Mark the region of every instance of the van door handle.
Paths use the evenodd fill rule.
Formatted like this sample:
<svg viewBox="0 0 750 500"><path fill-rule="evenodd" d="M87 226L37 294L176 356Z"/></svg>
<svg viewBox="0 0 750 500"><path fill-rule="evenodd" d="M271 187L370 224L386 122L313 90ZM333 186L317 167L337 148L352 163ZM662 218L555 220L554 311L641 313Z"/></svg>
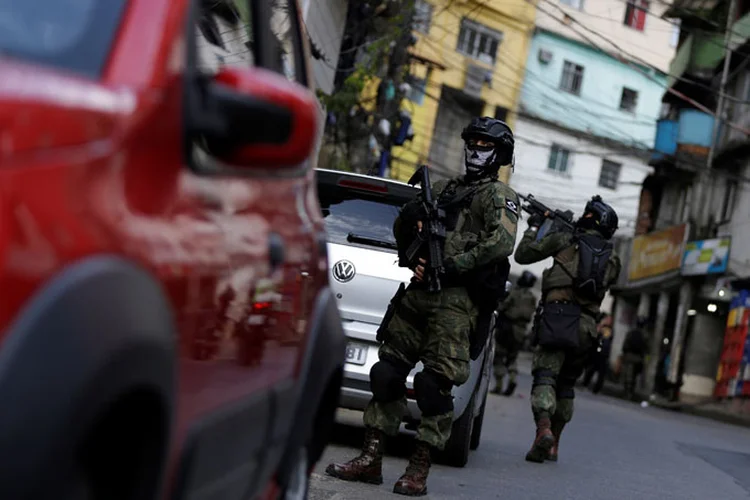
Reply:
<svg viewBox="0 0 750 500"><path fill-rule="evenodd" d="M269 263L273 272L283 263L285 256L285 246L282 237L276 233L269 233L268 250L269 248Z"/></svg>

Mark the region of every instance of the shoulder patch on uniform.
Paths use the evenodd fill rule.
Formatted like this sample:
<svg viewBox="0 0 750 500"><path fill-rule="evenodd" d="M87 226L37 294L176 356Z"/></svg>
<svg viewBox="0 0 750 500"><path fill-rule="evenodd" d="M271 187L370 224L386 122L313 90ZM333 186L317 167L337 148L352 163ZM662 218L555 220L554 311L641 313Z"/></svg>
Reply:
<svg viewBox="0 0 750 500"><path fill-rule="evenodd" d="M507 209L511 212L517 216L518 214L518 208L517 204L513 201L509 199L506 199L505 204L506 209Z"/></svg>

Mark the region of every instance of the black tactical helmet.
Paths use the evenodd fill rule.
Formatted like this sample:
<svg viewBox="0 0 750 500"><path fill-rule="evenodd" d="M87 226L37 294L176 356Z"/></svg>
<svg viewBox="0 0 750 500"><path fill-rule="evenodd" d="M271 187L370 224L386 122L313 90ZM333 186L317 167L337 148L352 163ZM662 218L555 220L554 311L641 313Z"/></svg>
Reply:
<svg viewBox="0 0 750 500"><path fill-rule="evenodd" d="M517 282L517 286L530 288L533 287L537 279L536 275L529 271L523 271L522 275L518 278Z"/></svg>
<svg viewBox="0 0 750 500"><path fill-rule="evenodd" d="M618 228L618 217L614 209L602 200L601 196L595 194L585 207L584 214L579 221L579 225L589 228L595 229L603 236L607 239L610 239ZM584 217L590 213L593 217L588 218Z"/></svg>
<svg viewBox="0 0 750 500"><path fill-rule="evenodd" d="M471 139L480 139L495 143L495 155L485 167L488 169L497 169L502 166L513 163L514 141L512 130L506 123L500 120L489 117L475 117L470 123L462 132L461 137L466 143Z"/></svg>

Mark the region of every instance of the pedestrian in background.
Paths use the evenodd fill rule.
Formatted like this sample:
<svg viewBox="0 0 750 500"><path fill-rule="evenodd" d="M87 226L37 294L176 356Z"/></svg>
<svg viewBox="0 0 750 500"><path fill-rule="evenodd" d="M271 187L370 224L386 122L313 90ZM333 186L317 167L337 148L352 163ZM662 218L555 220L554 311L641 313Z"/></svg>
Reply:
<svg viewBox="0 0 750 500"><path fill-rule="evenodd" d="M529 271L524 271L517 281L517 286L513 288L498 310L498 320L496 324L496 340L494 366L496 385L493 393L508 396L512 395L517 385L516 380L518 371L517 366L517 360L518 354L524 343L528 325L532 318L536 309L537 300L531 290L536 282L537 277ZM503 380L506 374L508 375L508 387L503 391Z"/></svg>
<svg viewBox="0 0 750 500"><path fill-rule="evenodd" d="M613 339L612 322L612 317L603 312L597 326L600 342L592 356L591 362L584 375L583 384L586 388L590 388L594 394L600 393L609 370L609 361ZM596 379L592 389L590 385L595 375Z"/></svg>
<svg viewBox="0 0 750 500"><path fill-rule="evenodd" d="M644 360L648 350L648 344L645 329L648 322L647 318L643 317L639 317L636 323L636 327L627 333L623 344L622 355L622 376L624 388L624 398L633 400L635 397L635 390L637 381L643 370Z"/></svg>

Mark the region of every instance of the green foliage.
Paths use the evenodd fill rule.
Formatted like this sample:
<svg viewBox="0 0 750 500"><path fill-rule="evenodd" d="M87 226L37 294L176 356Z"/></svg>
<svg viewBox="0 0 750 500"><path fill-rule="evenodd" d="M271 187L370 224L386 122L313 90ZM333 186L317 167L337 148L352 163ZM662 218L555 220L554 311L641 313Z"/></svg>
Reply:
<svg viewBox="0 0 750 500"><path fill-rule="evenodd" d="M361 103L363 90L373 79L383 77L383 72L393 45L400 36L401 27L404 21L404 14L401 13L388 19L379 19L372 34L375 38L362 47L363 51L363 56L352 72L344 81L341 87L330 96L319 92L318 97L327 110L337 114L348 113L352 107Z"/></svg>
<svg viewBox="0 0 750 500"><path fill-rule="evenodd" d="M361 94L371 77L364 68L358 68L352 74L347 77L340 89L331 95L327 95L318 91L318 97L327 110L337 114L347 114L351 108L360 102Z"/></svg>

